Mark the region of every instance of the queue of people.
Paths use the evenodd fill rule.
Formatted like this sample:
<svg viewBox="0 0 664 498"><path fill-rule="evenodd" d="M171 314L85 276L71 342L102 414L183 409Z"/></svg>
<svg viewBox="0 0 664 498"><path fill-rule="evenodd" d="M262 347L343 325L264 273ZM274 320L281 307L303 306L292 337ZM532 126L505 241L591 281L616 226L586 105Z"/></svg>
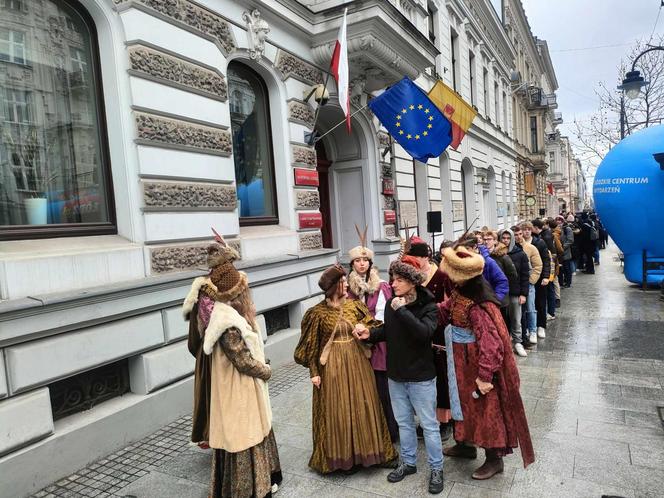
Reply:
<svg viewBox="0 0 664 498"><path fill-rule="evenodd" d="M437 254L418 236L404 240L400 257L389 266L390 282L381 279L366 241L366 231L359 232L360 244L349 252L349 271L337 263L323 272L318 283L325 298L305 313L293 359L309 370L313 392L312 411L313 450L308 466L322 474L337 472L349 475L371 465L389 468L387 480L393 484L417 473L416 456L419 436L423 437L429 468L428 490L432 495L444 491L444 458L477 458L477 448L484 449L484 461L471 476L482 481L504 471L503 458L519 447L525 468L535 460L523 403L519 394L520 379L514 356L528 356L527 350L546 338L547 321L555 320L563 289L572 286L572 278L581 266L592 274L606 233L595 215L585 213L524 222L498 232L485 227L454 242L444 240ZM265 354L246 275L233 266L238 254L215 233L216 242L207 248L209 275L195 279L182 308L189 325L189 351L196 358L192 442L213 451L210 493L212 497L272 497L282 480L267 383L272 373ZM442 447L451 436L455 444Z"/></svg>

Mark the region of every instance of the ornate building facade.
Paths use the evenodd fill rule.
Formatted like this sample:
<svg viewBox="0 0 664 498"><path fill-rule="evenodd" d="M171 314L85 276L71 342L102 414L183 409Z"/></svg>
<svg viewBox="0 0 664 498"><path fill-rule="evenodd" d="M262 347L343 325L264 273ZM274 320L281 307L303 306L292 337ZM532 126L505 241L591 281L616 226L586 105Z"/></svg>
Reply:
<svg viewBox="0 0 664 498"><path fill-rule="evenodd" d="M187 330L179 309L191 279L205 271L205 253L213 227L241 252L240 267L248 273L268 353L275 365L291 360L304 310L321 299L317 283L320 273L357 243L354 225L366 225L378 266L383 272L399 250L398 230L407 226L427 235L427 212L441 212L442 226L435 234L454 239L470 225L504 227L532 213L525 206L526 194L539 195L546 186L545 133L553 132L551 96L558 84L545 59L546 47L532 37L520 5L505 1L505 12L496 12L489 0L365 0L351 3L334 0L231 1L227 0L13 0L0 3L0 419L14 429L0 441L0 468L12 478L0 480L0 496L23 496L191 410L193 360L185 347ZM415 162L393 141L366 107L369 98L405 75L427 90L438 76L478 109L478 116L462 145L425 165ZM346 6L353 126L348 134L327 69ZM327 82L332 97L319 108L320 85ZM534 135L528 127L533 116L538 120ZM543 90L531 100L531 87ZM45 462L35 476L35 462Z"/></svg>

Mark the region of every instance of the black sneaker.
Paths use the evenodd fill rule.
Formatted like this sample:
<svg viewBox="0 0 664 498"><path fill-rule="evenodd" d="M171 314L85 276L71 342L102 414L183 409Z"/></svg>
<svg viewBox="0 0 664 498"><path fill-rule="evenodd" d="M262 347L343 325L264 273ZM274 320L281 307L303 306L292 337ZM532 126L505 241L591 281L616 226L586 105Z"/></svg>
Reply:
<svg viewBox="0 0 664 498"><path fill-rule="evenodd" d="M443 471L442 469L438 470L431 470L428 492L432 494L438 494L442 492L444 488Z"/></svg>
<svg viewBox="0 0 664 498"><path fill-rule="evenodd" d="M400 462L397 468L388 474L387 479L389 482L394 483L402 481L407 475L411 475L417 472L416 466L413 466Z"/></svg>
<svg viewBox="0 0 664 498"><path fill-rule="evenodd" d="M418 439L423 439L424 437L423 429L419 424L416 428L416 435Z"/></svg>

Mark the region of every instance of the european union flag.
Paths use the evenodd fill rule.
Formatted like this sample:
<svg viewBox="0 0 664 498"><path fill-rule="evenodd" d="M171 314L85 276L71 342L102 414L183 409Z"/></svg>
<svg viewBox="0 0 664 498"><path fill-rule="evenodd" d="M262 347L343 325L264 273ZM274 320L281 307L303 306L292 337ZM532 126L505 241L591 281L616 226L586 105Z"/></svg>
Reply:
<svg viewBox="0 0 664 498"><path fill-rule="evenodd" d="M401 146L416 160L426 163L428 159L440 156L452 141L451 125L448 120L421 89L406 77L377 97L370 100L369 106L373 112L383 125Z"/></svg>

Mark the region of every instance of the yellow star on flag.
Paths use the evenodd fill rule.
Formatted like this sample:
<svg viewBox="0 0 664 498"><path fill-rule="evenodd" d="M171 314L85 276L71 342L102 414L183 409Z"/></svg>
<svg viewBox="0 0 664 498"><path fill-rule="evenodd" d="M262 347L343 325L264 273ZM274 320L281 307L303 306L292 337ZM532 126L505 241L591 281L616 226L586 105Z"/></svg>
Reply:
<svg viewBox="0 0 664 498"><path fill-rule="evenodd" d="M418 134L416 134L415 137L416 140L419 140L420 139L420 135Z"/></svg>
<svg viewBox="0 0 664 498"><path fill-rule="evenodd" d="M432 124L428 124L427 127L428 128L430 129L434 126Z"/></svg>
<svg viewBox="0 0 664 498"><path fill-rule="evenodd" d="M430 111L429 107L428 109L427 107L424 112L426 113L424 114L428 114Z"/></svg>
<svg viewBox="0 0 664 498"><path fill-rule="evenodd" d="M407 109L403 108L402 111L402 112L404 115L407 111Z"/></svg>
<svg viewBox="0 0 664 498"><path fill-rule="evenodd" d="M399 120L401 119L401 115L400 114L396 116L396 119Z"/></svg>
<svg viewBox="0 0 664 498"><path fill-rule="evenodd" d="M412 138L412 135L411 134L407 134L407 138L410 139Z"/></svg>
<svg viewBox="0 0 664 498"><path fill-rule="evenodd" d="M424 105L420 104L416 107L421 110L423 107L423 106Z"/></svg>
<svg viewBox="0 0 664 498"><path fill-rule="evenodd" d="M395 124L396 127L400 127L400 122L397 121Z"/></svg>
<svg viewBox="0 0 664 498"><path fill-rule="evenodd" d="M424 131L422 134L424 135L422 136L427 136L428 135L428 131Z"/></svg>
<svg viewBox="0 0 664 498"><path fill-rule="evenodd" d="M414 110L415 108L415 106L411 104L409 107L410 110Z"/></svg>
<svg viewBox="0 0 664 498"><path fill-rule="evenodd" d="M433 121L434 117L433 116L429 116L429 121Z"/></svg>
<svg viewBox="0 0 664 498"><path fill-rule="evenodd" d="M404 134L404 131L403 130L399 130L399 134L402 135Z"/></svg>

